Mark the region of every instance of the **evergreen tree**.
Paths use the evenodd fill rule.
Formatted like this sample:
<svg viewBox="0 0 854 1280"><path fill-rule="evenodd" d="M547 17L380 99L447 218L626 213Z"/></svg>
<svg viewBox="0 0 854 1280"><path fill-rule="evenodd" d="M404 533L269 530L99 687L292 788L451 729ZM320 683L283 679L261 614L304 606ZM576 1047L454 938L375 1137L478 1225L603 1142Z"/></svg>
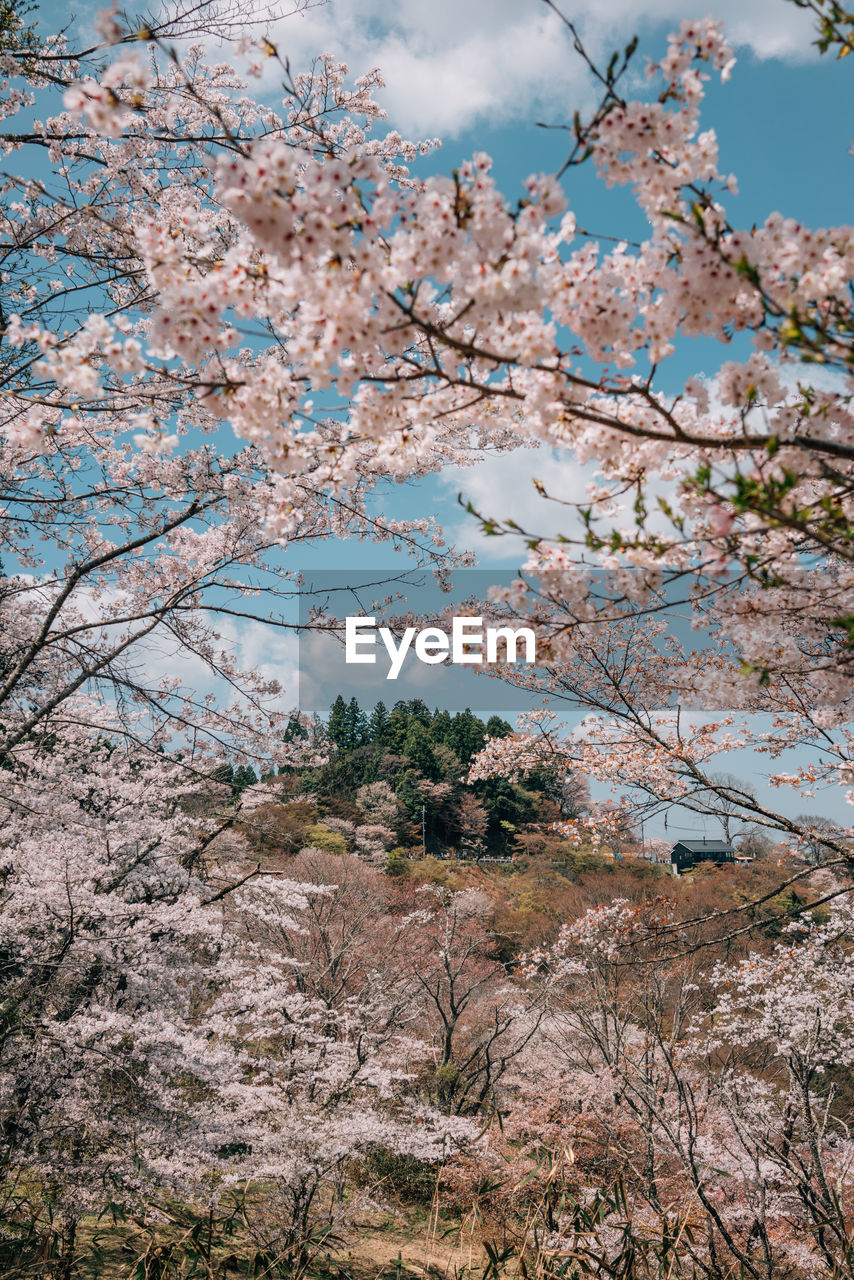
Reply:
<svg viewBox="0 0 854 1280"><path fill-rule="evenodd" d="M397 798L406 816L414 826L417 825L420 834L424 804L423 796L418 784L418 776L415 770L407 770L398 783L395 792Z"/></svg>
<svg viewBox="0 0 854 1280"><path fill-rule="evenodd" d="M430 735L432 743L447 742L452 723L450 713L446 710L440 711L437 709L434 713L430 725Z"/></svg>
<svg viewBox="0 0 854 1280"><path fill-rule="evenodd" d="M290 716L289 722L284 734L283 741L288 744L299 740L305 740L308 736L308 731L297 713L295 713Z"/></svg>
<svg viewBox="0 0 854 1280"><path fill-rule="evenodd" d="M468 765L473 755L482 747L486 730L484 723L470 711L467 707L464 712L458 714L453 717L446 740L447 745L456 753L464 764Z"/></svg>
<svg viewBox="0 0 854 1280"><path fill-rule="evenodd" d="M494 738L502 738L512 734L512 726L506 721L496 715L492 715L488 720L485 727L485 731L488 736Z"/></svg>
<svg viewBox="0 0 854 1280"><path fill-rule="evenodd" d="M512 846L514 833L523 825L533 820L536 814L535 797L532 792L504 778L492 777L476 783L473 789L477 798L489 814L489 823L487 839L490 850L499 853L507 853Z"/></svg>
<svg viewBox="0 0 854 1280"><path fill-rule="evenodd" d="M326 728L329 738L342 751L347 751L349 744L349 724L348 707L340 693L332 705Z"/></svg>
<svg viewBox="0 0 854 1280"><path fill-rule="evenodd" d="M359 787L377 781L384 748L378 744L368 744L348 752L339 751L327 764L317 769L306 770L304 775L307 788L321 795L343 799L351 799Z"/></svg>
<svg viewBox="0 0 854 1280"><path fill-rule="evenodd" d="M297 713L293 713L290 718L283 737L284 744L306 741L310 735L307 728ZM293 766L288 764L279 765L278 772L281 776L295 772ZM269 775L264 776L274 776L276 772L275 766Z"/></svg>
<svg viewBox="0 0 854 1280"><path fill-rule="evenodd" d="M394 705L388 719L387 736L386 746L397 754L403 754L410 723L410 714L408 704L402 700L398 700Z"/></svg>
<svg viewBox="0 0 854 1280"><path fill-rule="evenodd" d="M406 705L410 718L414 719L424 727L428 728L431 722L432 718L431 714L426 704L420 699L416 698L409 701Z"/></svg>
<svg viewBox="0 0 854 1280"><path fill-rule="evenodd" d="M438 777L438 768L431 746L428 731L420 721L413 718L410 722L409 729L404 743L403 752L416 770L427 778L434 779Z"/></svg>
<svg viewBox="0 0 854 1280"><path fill-rule="evenodd" d="M348 740L346 749L351 750L366 744L369 740L368 722L364 712L355 697L352 697L347 709L347 718Z"/></svg>
<svg viewBox="0 0 854 1280"><path fill-rule="evenodd" d="M248 787L256 784L258 780L255 770L251 765L240 765L234 771L232 782L232 789L235 795L239 795L242 791Z"/></svg>
<svg viewBox="0 0 854 1280"><path fill-rule="evenodd" d="M379 701L375 706L368 721L368 728L369 738L372 743L387 745L387 739L389 719L388 710L383 702Z"/></svg>

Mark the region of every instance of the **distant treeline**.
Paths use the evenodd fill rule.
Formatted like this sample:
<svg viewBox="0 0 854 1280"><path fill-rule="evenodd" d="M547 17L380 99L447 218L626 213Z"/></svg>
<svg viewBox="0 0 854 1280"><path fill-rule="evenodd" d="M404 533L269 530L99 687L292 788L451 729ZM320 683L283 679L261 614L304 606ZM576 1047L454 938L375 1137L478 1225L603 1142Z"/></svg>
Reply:
<svg viewBox="0 0 854 1280"><path fill-rule="evenodd" d="M441 744L447 746L466 767L473 756L483 745L485 737L504 737L512 732L512 725L495 715L485 722L467 709L452 715L449 711L430 710L422 700L397 701L389 711L381 700L367 716L354 696L348 702L339 694L332 705L325 728L329 738L342 753L369 745L377 745L416 761L426 776L438 776L439 771L435 761L430 759L431 748Z"/></svg>

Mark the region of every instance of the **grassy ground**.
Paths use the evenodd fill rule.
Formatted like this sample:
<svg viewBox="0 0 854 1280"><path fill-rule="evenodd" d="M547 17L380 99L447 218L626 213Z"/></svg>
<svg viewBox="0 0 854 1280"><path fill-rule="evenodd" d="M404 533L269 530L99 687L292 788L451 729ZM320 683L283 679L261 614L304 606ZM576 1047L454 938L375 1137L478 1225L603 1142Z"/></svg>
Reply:
<svg viewBox="0 0 854 1280"><path fill-rule="evenodd" d="M203 1223L196 1217L191 1225L177 1221L152 1228L140 1223L85 1219L78 1228L69 1280L240 1280L281 1280L283 1271L270 1266L270 1260L259 1257L247 1235L237 1224L233 1234L207 1240ZM431 1277L456 1280L463 1274L480 1273L484 1263L480 1249L466 1241L461 1245L457 1225L436 1218L429 1206L413 1205L389 1212L377 1211L364 1215L357 1230L348 1230L347 1245L332 1245L317 1256L304 1275L304 1280L413 1280ZM34 1280L56 1276L60 1262L58 1241L45 1232L28 1247L6 1250L0 1258L0 1274L7 1280Z"/></svg>

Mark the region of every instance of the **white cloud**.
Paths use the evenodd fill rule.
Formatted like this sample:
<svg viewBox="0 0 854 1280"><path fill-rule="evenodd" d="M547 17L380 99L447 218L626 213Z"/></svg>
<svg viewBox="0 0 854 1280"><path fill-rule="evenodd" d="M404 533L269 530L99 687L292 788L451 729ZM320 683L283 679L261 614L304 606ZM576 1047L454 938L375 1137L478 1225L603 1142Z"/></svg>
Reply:
<svg viewBox="0 0 854 1280"><path fill-rule="evenodd" d="M594 463L578 465L569 449L561 450L546 445L532 449L527 448L490 457L470 468L453 467L442 470L438 480L451 498L460 494L484 517L500 522L514 521L528 536L548 539L560 535L581 542L588 531L576 507L589 505L588 485L601 478ZM457 548L474 551L480 564L499 561L518 567L528 556L523 535L492 536L484 533L480 524L463 511L456 521L447 518L442 522L449 542ZM632 493L615 502L609 515L599 527L599 533L616 528L629 534L636 530ZM670 527L655 505L657 497L668 495L668 484L655 478L647 487L649 514L646 529L665 534ZM540 481L550 497L544 499L533 482Z"/></svg>
<svg viewBox="0 0 854 1280"><path fill-rule="evenodd" d="M586 104L590 91L580 60L572 51L569 35L559 16L538 0L399 0L331 0L281 22L272 34L295 68L302 68L323 51L347 61L354 76L379 66L388 85L381 96L391 124L410 136L455 135L476 122L502 123L515 118L529 122L541 110L555 120ZM707 11L725 22L734 42L761 57L811 57L812 28L809 14L779 0L643 0L583 0L566 6L596 58L626 43L634 33L647 34L656 26L702 16Z"/></svg>
<svg viewBox="0 0 854 1280"><path fill-rule="evenodd" d="M296 633L255 621L218 618L207 615L220 638L216 645L217 650L235 656L241 670L256 670L264 680L280 682L281 693L263 698L263 706L270 711L288 711L296 705L298 690L298 665ZM215 671L203 657L179 643L169 631L161 627L131 647L125 665L131 677L152 688L164 679L178 679L182 690L199 700L209 693L214 693L220 706L242 701L239 691Z"/></svg>
<svg viewBox="0 0 854 1280"><path fill-rule="evenodd" d="M545 446L492 456L472 467L444 469L439 480L451 497L461 493L482 516L500 521L511 519L526 532L536 536L582 536L582 522L573 508L564 503L586 503L587 487L595 474L595 466L582 467L567 453ZM462 514L457 524L445 520L446 535L454 545L475 551L480 562L498 559L520 563L528 553L520 536L497 537L485 535L473 517ZM561 501L548 501L539 495L534 480L540 481L548 493Z"/></svg>
<svg viewBox="0 0 854 1280"><path fill-rule="evenodd" d="M479 119L506 120L550 101L555 86L578 69L570 66L562 26L557 16L536 0L456 0L402 0L393 6L385 0L333 0L283 21L276 34L281 51L289 54L293 66L303 66L316 54L327 51L346 60L355 75L379 66L387 85L381 97L392 125L411 135L452 135Z"/></svg>
<svg viewBox="0 0 854 1280"><path fill-rule="evenodd" d="M736 47L749 49L758 58L782 57L799 59L816 55L811 43L815 36L811 14L780 0L698 0L588 0L580 6L572 6L575 13L581 15L585 28L608 44L614 44L636 32L642 34L658 24L668 24L671 30L681 21L709 16L724 23L729 38Z"/></svg>

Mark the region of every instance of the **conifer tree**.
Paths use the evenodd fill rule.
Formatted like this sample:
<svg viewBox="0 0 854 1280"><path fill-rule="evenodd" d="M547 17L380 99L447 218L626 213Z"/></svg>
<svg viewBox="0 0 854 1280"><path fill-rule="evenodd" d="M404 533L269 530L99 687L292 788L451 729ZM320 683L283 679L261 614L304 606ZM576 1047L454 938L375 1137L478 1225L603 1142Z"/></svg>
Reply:
<svg viewBox="0 0 854 1280"><path fill-rule="evenodd" d="M463 712L454 716L452 721L446 742L466 765L471 758L483 745L486 728L483 722L470 711L467 707Z"/></svg>
<svg viewBox="0 0 854 1280"><path fill-rule="evenodd" d="M331 741L335 743L338 748L343 751L348 749L349 726L348 707L342 695L338 694L332 705L327 725L327 734Z"/></svg>
<svg viewBox="0 0 854 1280"><path fill-rule="evenodd" d="M502 738L512 734L512 727L508 722L497 715L493 715L487 720L485 729L487 736L494 738Z"/></svg>
<svg viewBox="0 0 854 1280"><path fill-rule="evenodd" d="M357 747L365 745L369 740L368 722L364 712L354 695L350 700L347 710L347 720L348 740L346 749L351 750Z"/></svg>
<svg viewBox="0 0 854 1280"><path fill-rule="evenodd" d="M380 700L375 705L368 722L368 732L370 741L385 746L388 732L389 716L388 711L384 703Z"/></svg>
<svg viewBox="0 0 854 1280"><path fill-rule="evenodd" d="M410 713L407 703L403 700L398 700L394 705L389 715L386 740L389 749L397 754L403 754L404 747L410 724Z"/></svg>
<svg viewBox="0 0 854 1280"><path fill-rule="evenodd" d="M250 765L239 765L234 771L232 782L232 788L236 795L247 788L254 785L258 782L258 778L254 768Z"/></svg>
<svg viewBox="0 0 854 1280"><path fill-rule="evenodd" d="M427 778L434 779L438 773L436 761L431 747L430 738L427 730L419 720L412 719L404 744L403 753L411 762L415 769Z"/></svg>

